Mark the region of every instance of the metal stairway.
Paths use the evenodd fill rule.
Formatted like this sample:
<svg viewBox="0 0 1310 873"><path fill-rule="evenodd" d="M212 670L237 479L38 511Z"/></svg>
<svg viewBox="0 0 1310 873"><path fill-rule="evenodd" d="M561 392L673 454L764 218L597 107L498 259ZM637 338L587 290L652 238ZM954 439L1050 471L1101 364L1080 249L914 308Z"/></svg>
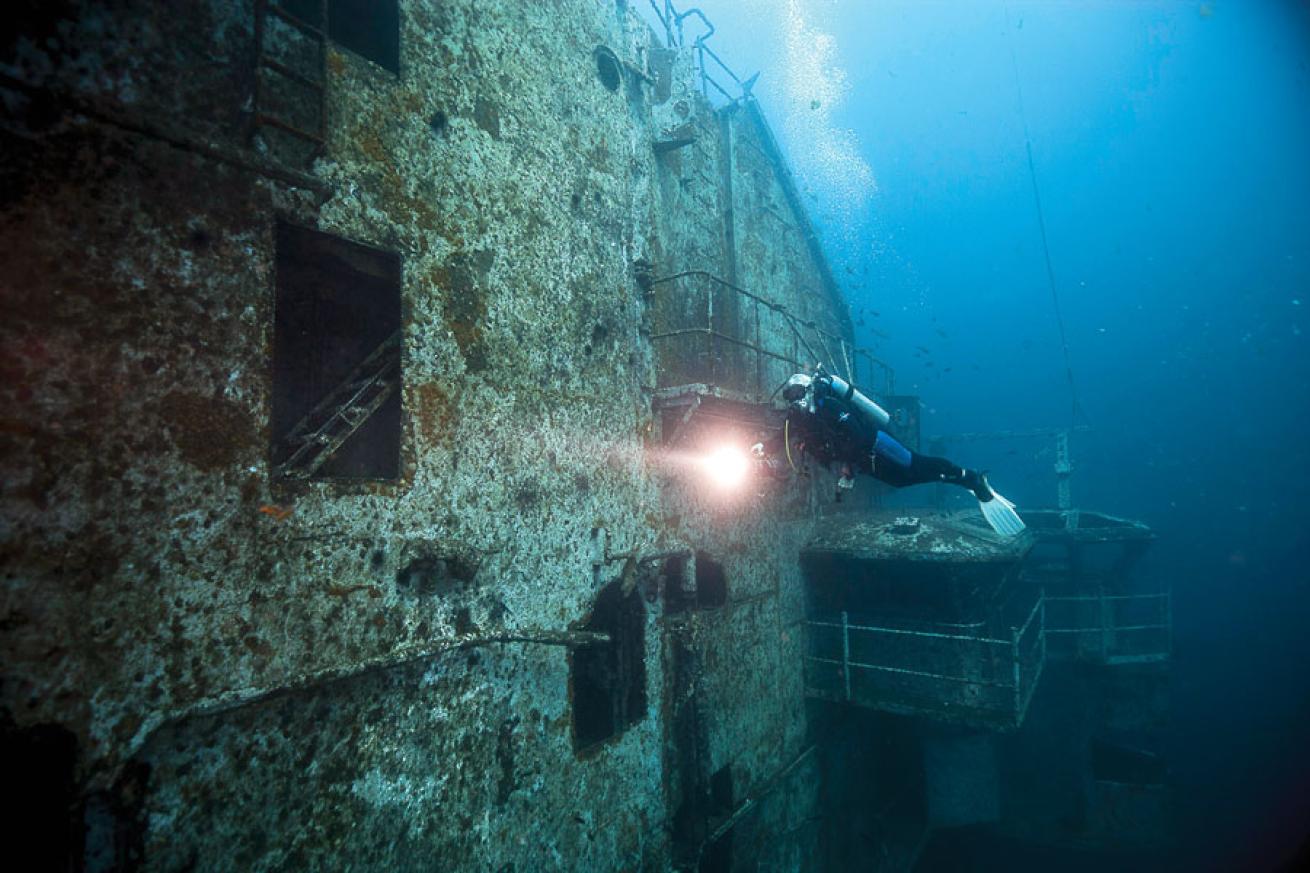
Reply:
<svg viewBox="0 0 1310 873"><path fill-rule="evenodd" d="M255 137L263 127L272 127L312 144L316 152L323 147L326 137L327 27L327 0L317 0L316 4L319 10L319 24L313 24L284 9L277 0L256 0L254 24L255 54L255 70L253 94L253 126L250 134ZM265 71L296 83L315 94L317 129L313 131L305 130L287 118L280 116L269 105L268 85L264 81ZM294 69L271 55L269 49L269 24L271 19L278 19L298 31L315 46L319 62L319 74L317 80Z"/></svg>
<svg viewBox="0 0 1310 873"><path fill-rule="evenodd" d="M401 331L397 331L380 345L339 385L294 425L282 440L282 446L291 452L274 468L275 478L310 479L396 391L400 383L400 367Z"/></svg>

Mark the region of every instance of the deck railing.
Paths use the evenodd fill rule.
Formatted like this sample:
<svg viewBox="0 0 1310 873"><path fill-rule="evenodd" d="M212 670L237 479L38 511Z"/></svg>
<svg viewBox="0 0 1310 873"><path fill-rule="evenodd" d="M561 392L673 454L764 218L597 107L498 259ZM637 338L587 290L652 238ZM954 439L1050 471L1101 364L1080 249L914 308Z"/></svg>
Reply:
<svg viewBox="0 0 1310 873"><path fill-rule="evenodd" d="M806 685L809 696L901 714L925 716L943 721L1002 729L1021 725L1045 664L1045 601L1039 593L1018 624L1000 632L987 632L983 626L928 624L916 627L899 626L851 616L848 612L806 620L809 653L806 657Z"/></svg>
<svg viewBox="0 0 1310 873"><path fill-rule="evenodd" d="M749 95L755 76L744 81L706 44L716 31L716 27L701 9L692 7L680 12L671 0L649 0L650 7L663 29L666 44L670 47L686 48L686 20L695 18L705 30L696 35L691 43L702 92L707 99L713 99L711 92L731 103Z"/></svg>
<svg viewBox="0 0 1310 873"><path fill-rule="evenodd" d="M1125 664L1162 662L1170 659L1172 647L1172 600L1170 591L1149 593L1125 594L1101 593L1077 596L1049 596L1045 599L1052 609L1052 627L1046 627L1045 632L1070 641L1055 643L1053 657L1069 656L1111 664Z"/></svg>
<svg viewBox="0 0 1310 873"><path fill-rule="evenodd" d="M820 363L829 371L863 387L874 384L880 374L885 385L893 384L889 368L865 350L854 347L846 338L790 311L787 307L702 270L690 270L650 280L650 286L657 296L658 328L651 338L660 356L660 388L693 384L714 385L732 389L764 403L773 397L787 377L796 372L809 372Z"/></svg>

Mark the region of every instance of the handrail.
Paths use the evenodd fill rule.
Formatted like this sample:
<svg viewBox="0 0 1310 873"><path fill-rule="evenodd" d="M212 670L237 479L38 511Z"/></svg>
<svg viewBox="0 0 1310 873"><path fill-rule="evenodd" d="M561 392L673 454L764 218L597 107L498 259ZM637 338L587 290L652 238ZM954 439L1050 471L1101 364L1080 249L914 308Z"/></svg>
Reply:
<svg viewBox="0 0 1310 873"><path fill-rule="evenodd" d="M1167 592L1155 593L1124 595L1107 595L1103 597L1091 596L1047 596L1047 601L1072 602L1097 602L1109 600L1134 600L1157 599L1168 599L1171 595Z"/></svg>
<svg viewBox="0 0 1310 873"><path fill-rule="evenodd" d="M665 41L667 46L672 47L675 45L670 23L664 12L656 2L656 0L649 0L649 4L657 19L663 27L665 34ZM665 0L665 7L669 6L668 0Z"/></svg>
<svg viewBox="0 0 1310 873"><path fill-rule="evenodd" d="M945 681L961 684L1003 689L1010 689L1014 687L1011 683L967 677L955 676L924 671L920 671L883 665L877 665L848 660L844 662L839 660L807 655L805 659L819 663L826 663L841 667L844 663L850 667L856 668Z"/></svg>
<svg viewBox="0 0 1310 873"><path fill-rule="evenodd" d="M703 279L780 316L798 345L811 357L808 362L799 360L795 353L788 355L765 347L759 337L758 311L756 317L755 342L714 328L712 297L706 314L709 323L698 327L679 327L652 335L652 341L688 335L704 335L711 339L719 339L752 350L758 355L791 364L799 371L825 362L852 383L858 383L853 362L860 352L872 360L871 355L855 347L845 338L793 313L784 305L741 287L704 270L695 269L683 271L650 280L651 288L688 278ZM764 393L770 386L757 384L757 392ZM806 337L807 331L818 342L819 349ZM757 383L764 381L757 362ZM837 346L835 354L831 344Z"/></svg>
<svg viewBox="0 0 1310 873"><path fill-rule="evenodd" d="M876 357L868 349L855 348L853 354L856 358L861 357L868 361L872 367L879 368L883 373L885 386L884 395L895 395L895 370L891 365ZM873 375L871 371L869 387L872 387ZM856 376L856 373L852 372L852 376Z"/></svg>
<svg viewBox="0 0 1310 873"><path fill-rule="evenodd" d="M833 636L820 637L826 641L803 656L805 662L833 666L841 670L836 689L828 690L824 681L814 685L807 672L807 689L815 696L895 711L909 710L923 714L937 713L949 720L968 710L986 713L988 720L1000 716L1009 727L1021 724L1043 673L1046 657L1045 596L1040 590L1020 623L1010 627L1007 638L852 624L848 613L842 612L839 621L825 617L806 618L805 627L840 631L840 642ZM853 693L851 671L864 671L940 684L912 691L897 685L868 684ZM898 648L883 654L869 643L869 634L948 642L954 646L918 650ZM930 662L924 670L915 662L933 651L940 664ZM852 650L865 653L860 659L852 658ZM956 691L951 688L976 689L976 693ZM908 667L896 664L909 659Z"/></svg>
<svg viewBox="0 0 1310 873"><path fill-rule="evenodd" d="M698 18L708 30L696 36L692 44L701 81L701 91L707 98L711 86L729 102L735 102L748 96L755 77L745 82L707 45L707 41L717 32L716 26L699 7L692 7L680 12L671 0L664 0L662 7L653 0L649 0L650 6L664 30L666 44L671 48L686 48L683 22L690 17ZM706 62L707 55L727 76L741 93L734 95L710 74Z"/></svg>
<svg viewBox="0 0 1310 873"><path fill-rule="evenodd" d="M1109 625L1105 627L1069 628L1047 628L1044 632L1050 634L1073 633L1101 633L1107 630L1116 632L1127 631L1162 630L1170 629L1170 625L1166 623L1158 624L1124 625Z"/></svg>
<svg viewBox="0 0 1310 873"><path fill-rule="evenodd" d="M685 37L683 31L683 21L693 15L699 18L709 29L706 33L698 35L693 45L698 45L713 35L716 30L715 26L698 7L692 7L681 13L675 13L674 23L678 30L679 44L685 44ZM669 7L672 8L672 4L668 3Z"/></svg>
<svg viewBox="0 0 1310 873"><path fill-rule="evenodd" d="M1133 652L1128 654L1147 654L1156 658L1166 658L1172 648L1172 593L1167 591L1133 594L1075 595L1048 596L1046 601L1056 604L1100 604L1100 609L1077 609L1058 626L1044 628L1044 635L1101 635L1100 656L1110 663L1123 654L1116 636L1120 634L1163 633L1164 639L1147 652ZM1130 618L1134 623L1118 623L1115 609L1109 603L1159 603L1151 610L1155 617L1138 613ZM1078 656L1081 648L1069 653Z"/></svg>
<svg viewBox="0 0 1310 873"><path fill-rule="evenodd" d="M849 624L811 620L806 620L807 625L819 627L845 628L850 630L937 639L944 639L1007 647L1012 645L1013 640L982 637L977 637L966 634L949 634L933 632Z"/></svg>

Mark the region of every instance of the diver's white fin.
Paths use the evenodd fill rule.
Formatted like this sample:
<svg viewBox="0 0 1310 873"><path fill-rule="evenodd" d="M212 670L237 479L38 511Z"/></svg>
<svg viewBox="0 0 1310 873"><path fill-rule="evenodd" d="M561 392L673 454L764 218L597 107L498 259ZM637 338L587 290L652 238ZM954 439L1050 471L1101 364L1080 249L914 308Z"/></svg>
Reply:
<svg viewBox="0 0 1310 873"><path fill-rule="evenodd" d="M985 519L995 532L1004 536L1014 536L1022 533L1026 526L1016 511L1014 505L1001 495L993 490L993 499L986 502L980 502L980 509Z"/></svg>

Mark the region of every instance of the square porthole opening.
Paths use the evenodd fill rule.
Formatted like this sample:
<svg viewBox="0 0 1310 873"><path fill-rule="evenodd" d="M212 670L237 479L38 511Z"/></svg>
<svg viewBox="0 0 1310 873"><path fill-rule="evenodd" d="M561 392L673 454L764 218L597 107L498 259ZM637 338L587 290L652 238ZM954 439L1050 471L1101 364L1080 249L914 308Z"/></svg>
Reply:
<svg viewBox="0 0 1310 873"><path fill-rule="evenodd" d="M635 588L625 595L620 582L616 581L601 590L584 629L609 634L609 643L582 646L572 652L570 666L570 682L575 752L585 752L621 734L644 718L647 710L645 651L645 611L642 597Z"/></svg>
<svg viewBox="0 0 1310 873"><path fill-rule="evenodd" d="M695 574L696 604L698 608L712 608L724 606L727 601L727 587L726 576L723 565L699 549L695 554Z"/></svg>

